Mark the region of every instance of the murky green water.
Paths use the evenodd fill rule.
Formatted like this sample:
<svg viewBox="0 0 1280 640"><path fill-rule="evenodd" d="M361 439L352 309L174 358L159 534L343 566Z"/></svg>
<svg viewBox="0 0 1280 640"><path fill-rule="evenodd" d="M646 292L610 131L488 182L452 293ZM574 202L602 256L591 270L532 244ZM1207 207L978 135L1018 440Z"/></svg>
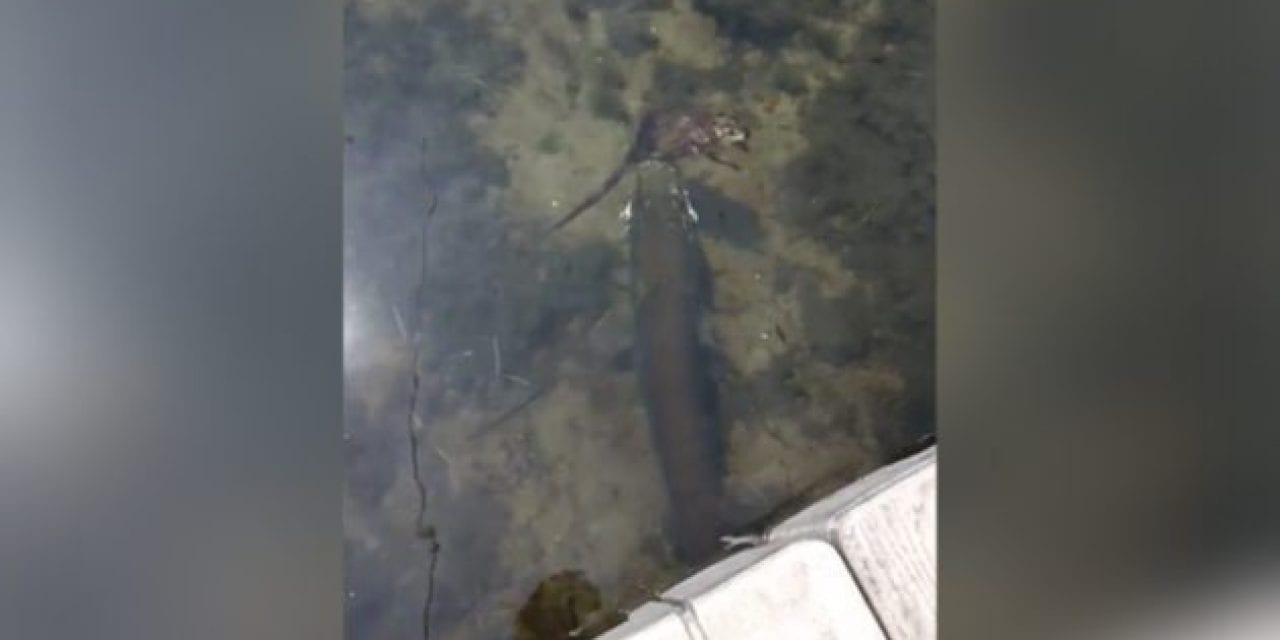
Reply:
<svg viewBox="0 0 1280 640"><path fill-rule="evenodd" d="M617 216L632 191L626 179L600 203L554 235L544 230L599 184L624 155L641 115L651 109L733 111L752 126L751 151L725 153L739 171L696 157L680 163L700 219L699 238L714 283L705 330L715 348L707 367L719 408L726 500L734 526L756 527L894 458L933 428L934 227L932 3L814 0L360 0L346 7L346 331L348 633L358 639L421 638L427 611L432 639L566 637L556 624L582 623L585 612L629 608L692 570L673 559L667 531L668 498L638 382L625 231ZM525 606L541 582L538 601L578 611L536 620Z"/></svg>

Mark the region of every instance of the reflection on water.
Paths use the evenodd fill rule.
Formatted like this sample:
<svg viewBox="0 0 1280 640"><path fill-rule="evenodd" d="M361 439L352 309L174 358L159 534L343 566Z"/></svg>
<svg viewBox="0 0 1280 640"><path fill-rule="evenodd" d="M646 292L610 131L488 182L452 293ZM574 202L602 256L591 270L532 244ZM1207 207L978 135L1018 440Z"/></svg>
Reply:
<svg viewBox="0 0 1280 640"><path fill-rule="evenodd" d="M728 528L749 531L884 463L933 429L933 298L932 3L804 0L357 0L346 8L345 366L346 376L348 631L353 638L415 638L429 625L431 638L536 638L587 634L690 571L672 555L667 484L641 390L631 254L617 214L633 192L629 177L574 221L551 235L546 229L595 189L622 160L644 113L730 112L744 119L753 131L749 151L731 154L739 171L700 157L681 160L682 178L699 213L698 235L712 287L699 335L714 347L703 370L714 385Z"/></svg>

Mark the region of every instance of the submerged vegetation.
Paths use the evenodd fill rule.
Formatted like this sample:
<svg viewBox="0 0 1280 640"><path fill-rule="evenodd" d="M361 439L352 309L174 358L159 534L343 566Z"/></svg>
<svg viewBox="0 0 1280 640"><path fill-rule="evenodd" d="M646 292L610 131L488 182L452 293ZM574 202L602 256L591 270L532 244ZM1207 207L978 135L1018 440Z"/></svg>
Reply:
<svg viewBox="0 0 1280 640"><path fill-rule="evenodd" d="M562 571L541 581L516 616L515 635L516 640L569 640L579 638L591 638L625 620L625 616L619 612L605 608L599 589L588 581L580 571Z"/></svg>

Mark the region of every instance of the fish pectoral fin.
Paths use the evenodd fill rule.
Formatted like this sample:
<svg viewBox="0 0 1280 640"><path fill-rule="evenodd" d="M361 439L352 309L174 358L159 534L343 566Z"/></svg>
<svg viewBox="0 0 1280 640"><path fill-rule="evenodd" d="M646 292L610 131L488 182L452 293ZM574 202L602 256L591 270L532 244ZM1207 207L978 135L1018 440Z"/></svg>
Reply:
<svg viewBox="0 0 1280 640"><path fill-rule="evenodd" d="M681 194L683 199L686 216L686 226L696 226L699 222L699 215L694 206L691 200L687 189L681 189Z"/></svg>
<svg viewBox="0 0 1280 640"><path fill-rule="evenodd" d="M727 546L731 544L749 547L758 546L768 542L770 528L778 523L777 518L768 513L761 515L763 510L758 499L750 500L739 496L727 494L721 497L719 518L722 524L722 529L726 534L721 537L721 542Z"/></svg>

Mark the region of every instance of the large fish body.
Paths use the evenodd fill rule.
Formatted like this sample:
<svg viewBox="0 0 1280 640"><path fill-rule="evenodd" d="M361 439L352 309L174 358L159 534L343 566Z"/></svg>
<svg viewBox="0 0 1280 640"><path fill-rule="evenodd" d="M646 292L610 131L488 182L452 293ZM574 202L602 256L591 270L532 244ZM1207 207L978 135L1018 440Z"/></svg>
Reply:
<svg viewBox="0 0 1280 640"><path fill-rule="evenodd" d="M635 193L629 205L629 235L639 379L655 448L660 459L669 500L668 526L676 555L687 563L705 560L717 550L722 532L723 454L714 392L701 325L709 294L705 262L695 234L695 217L680 182L678 170L669 163L651 160L637 165Z"/></svg>

